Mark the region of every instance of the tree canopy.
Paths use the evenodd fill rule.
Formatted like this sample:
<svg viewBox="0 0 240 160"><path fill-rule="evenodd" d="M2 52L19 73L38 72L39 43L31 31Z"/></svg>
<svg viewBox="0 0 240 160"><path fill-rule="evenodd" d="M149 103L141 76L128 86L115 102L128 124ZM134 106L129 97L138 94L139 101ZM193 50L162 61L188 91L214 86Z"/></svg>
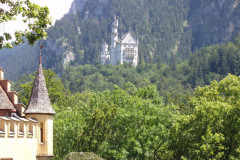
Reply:
<svg viewBox="0 0 240 160"><path fill-rule="evenodd" d="M174 124L172 130L171 144L169 148L172 151L174 159L240 159L240 143L239 139L240 133L240 119L239 115L240 111L239 101L240 89L240 78L233 75L229 75L221 81L219 83L215 81L211 82L211 85L203 87L198 87L195 92L193 97L189 101L190 106L193 110L192 114L187 114L181 115L178 119L177 123Z"/></svg>
<svg viewBox="0 0 240 160"><path fill-rule="evenodd" d="M233 75L229 75L219 82L213 80L210 85L203 87L198 87L195 91L192 97L188 99L183 110L181 105L175 104L171 101L164 102L155 85L148 85L137 88L133 83L125 83L122 88L115 85L113 90L95 91L86 90L72 94L67 90L65 90L59 78L51 70L44 70L45 75L51 101L56 112L54 123L54 151L55 159L63 159L69 152L93 152L99 155L105 159L205 159L240 159L240 147L239 135L240 131L240 120L239 116L240 110L239 104L240 92L240 77ZM20 86L20 90L19 94L22 101L26 103L30 93L32 84L27 83Z"/></svg>
<svg viewBox="0 0 240 160"><path fill-rule="evenodd" d="M19 0L15 1L11 0L0 0L0 4L4 7L0 9L0 23L5 23L16 19L17 16L21 16L24 23L27 23L28 28L23 31L15 31L14 36L15 34L15 39L13 43L9 42L14 39L11 34L3 31L4 33L0 37L0 49L5 48L3 47L12 48L12 44L17 45L24 42L23 37L27 37L26 38L30 45L33 45L35 41L40 40L38 39L46 38L47 34L45 31L47 28L47 26L51 24L51 20L49 17L49 11L48 7L40 7L40 6L33 3L28 0Z"/></svg>

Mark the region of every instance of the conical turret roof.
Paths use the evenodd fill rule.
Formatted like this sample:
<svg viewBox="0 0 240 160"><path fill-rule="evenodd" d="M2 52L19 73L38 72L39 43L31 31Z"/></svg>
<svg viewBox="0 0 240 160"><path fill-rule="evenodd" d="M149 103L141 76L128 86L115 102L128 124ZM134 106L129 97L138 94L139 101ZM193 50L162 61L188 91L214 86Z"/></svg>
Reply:
<svg viewBox="0 0 240 160"><path fill-rule="evenodd" d="M39 64L34 82L31 95L28 106L27 107L24 113L25 114L55 114L55 112L51 105L45 80L41 63L41 53L40 55Z"/></svg>

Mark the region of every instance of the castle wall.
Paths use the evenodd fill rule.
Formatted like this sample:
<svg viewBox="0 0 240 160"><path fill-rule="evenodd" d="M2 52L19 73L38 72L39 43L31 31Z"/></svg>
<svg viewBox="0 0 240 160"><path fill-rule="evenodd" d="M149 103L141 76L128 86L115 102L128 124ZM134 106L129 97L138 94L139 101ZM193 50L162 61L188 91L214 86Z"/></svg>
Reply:
<svg viewBox="0 0 240 160"><path fill-rule="evenodd" d="M124 62L128 63L132 63L133 66L136 67L138 63L138 45L133 43L124 43L121 45L121 49L122 55L123 55L121 61L122 59L122 63L121 64L125 63ZM130 54L134 54L131 56L134 58L129 58L131 59L127 58L130 56L129 55L128 56L126 50L130 50L128 49L132 50L132 53Z"/></svg>
<svg viewBox="0 0 240 160"><path fill-rule="evenodd" d="M36 159L37 149L37 136L36 131L37 125L38 127L37 121L35 122L26 119L22 120L12 118L0 117L0 159L3 158L13 158L13 160L38 160Z"/></svg>
<svg viewBox="0 0 240 160"><path fill-rule="evenodd" d="M110 55L108 51L102 51L101 54L101 64L104 65L111 63L110 62Z"/></svg>
<svg viewBox="0 0 240 160"><path fill-rule="evenodd" d="M52 115L42 114L30 114L25 116L27 117L25 118L31 118L36 119L38 120L38 124L37 135L39 135L38 138L38 142L37 155L44 155L53 156L53 117ZM44 130L43 137L43 142L41 142L41 132L40 128L42 123L43 127L43 132Z"/></svg>

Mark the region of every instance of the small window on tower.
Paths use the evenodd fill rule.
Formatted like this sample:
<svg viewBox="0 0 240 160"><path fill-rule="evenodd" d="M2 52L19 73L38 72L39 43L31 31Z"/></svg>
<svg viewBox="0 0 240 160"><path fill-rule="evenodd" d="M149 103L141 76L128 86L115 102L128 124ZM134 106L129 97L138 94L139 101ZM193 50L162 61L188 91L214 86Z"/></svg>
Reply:
<svg viewBox="0 0 240 160"><path fill-rule="evenodd" d="M44 126L42 122L40 125L40 135L41 137L40 136L41 143L44 143Z"/></svg>

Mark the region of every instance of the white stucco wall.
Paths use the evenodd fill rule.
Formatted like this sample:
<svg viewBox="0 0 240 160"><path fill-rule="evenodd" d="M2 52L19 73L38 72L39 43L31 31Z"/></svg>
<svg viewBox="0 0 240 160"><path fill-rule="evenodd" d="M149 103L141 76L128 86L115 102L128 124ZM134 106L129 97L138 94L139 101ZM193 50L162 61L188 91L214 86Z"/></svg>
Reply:
<svg viewBox="0 0 240 160"><path fill-rule="evenodd" d="M46 155L46 157L50 157L53 156L53 115L35 114L31 115L26 115L26 119L22 118L23 119L15 119L3 117L0 117L0 130L5 132L0 134L0 158L13 158L13 160L39 160L38 156ZM44 143L41 143L41 139L40 128L41 123L43 123L44 139ZM20 135L20 130L24 131L24 135ZM33 134L28 134L30 130ZM20 127L21 122L23 125ZM11 131L15 132L11 134ZM48 159L50 158L43 158Z"/></svg>
<svg viewBox="0 0 240 160"><path fill-rule="evenodd" d="M0 124L4 124L5 128L4 132L5 132L4 136L0 136L0 159L3 158L13 158L13 160L36 160L37 150L37 138L36 133L37 123L27 122L24 123L24 134L23 136L19 136L19 123L21 122L14 122L14 134L10 135L10 121L8 121L0 120ZM33 136L28 137L28 127L29 125L33 125Z"/></svg>

